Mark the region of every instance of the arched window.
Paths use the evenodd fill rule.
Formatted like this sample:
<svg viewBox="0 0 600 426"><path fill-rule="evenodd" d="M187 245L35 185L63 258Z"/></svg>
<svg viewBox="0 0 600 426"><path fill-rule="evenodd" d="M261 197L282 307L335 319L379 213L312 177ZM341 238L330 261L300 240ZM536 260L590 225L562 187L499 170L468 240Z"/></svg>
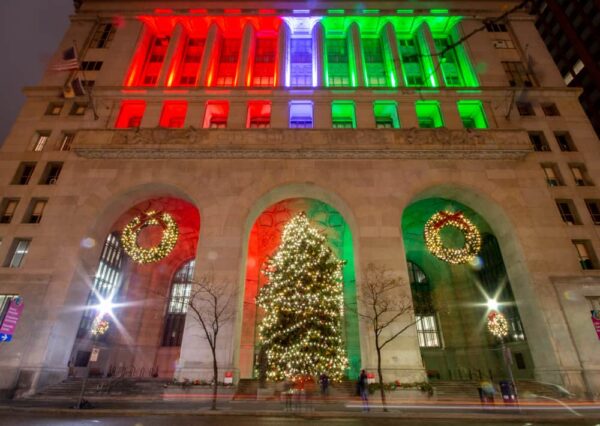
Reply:
<svg viewBox="0 0 600 426"><path fill-rule="evenodd" d="M181 346L182 339L185 323L185 318L188 307L192 289L192 283L195 265L195 260L189 260L180 267L174 275L172 282L165 322L163 335L162 346Z"/></svg>
<svg viewBox="0 0 600 426"><path fill-rule="evenodd" d="M407 261L409 275L413 299L417 332L420 347L441 347L441 341L438 323L433 300L431 286L427 276L421 268L411 261Z"/></svg>
<svg viewBox="0 0 600 426"><path fill-rule="evenodd" d="M120 288L122 277L123 255L124 254L119 237L115 232L107 236L103 247L95 277L92 290L88 297L87 306L99 304L99 298L114 301ZM96 309L87 309L84 313L80 324L77 336L80 338L85 336L90 330L93 321L97 313Z"/></svg>

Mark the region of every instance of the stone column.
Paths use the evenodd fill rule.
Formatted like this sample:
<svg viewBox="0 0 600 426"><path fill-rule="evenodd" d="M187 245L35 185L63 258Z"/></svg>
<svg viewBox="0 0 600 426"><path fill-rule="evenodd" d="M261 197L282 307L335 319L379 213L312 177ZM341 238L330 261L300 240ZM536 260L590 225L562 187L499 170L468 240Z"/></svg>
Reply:
<svg viewBox="0 0 600 426"><path fill-rule="evenodd" d="M241 87L252 85L247 83L247 77L251 70L254 62L255 46L255 33L254 28L251 23L247 22L244 28L238 60L238 69L236 86Z"/></svg>
<svg viewBox="0 0 600 426"><path fill-rule="evenodd" d="M247 117L248 115L248 110L247 103L243 101L231 101L229 107L229 115L228 120L227 127L231 129L242 129L246 128Z"/></svg>
<svg viewBox="0 0 600 426"><path fill-rule="evenodd" d="M353 23L349 29L349 40L350 46L353 50L354 61L356 77L356 87L365 87L365 77L362 50L362 43L360 34L360 30L357 23Z"/></svg>
<svg viewBox="0 0 600 426"><path fill-rule="evenodd" d="M220 42L220 28L214 21L210 26L208 31L204 50L202 56L201 64L198 81L198 86L206 86L210 83L208 79L216 57L220 52L219 46Z"/></svg>
<svg viewBox="0 0 600 426"><path fill-rule="evenodd" d="M445 86L444 80L442 72L440 63L440 59L437 55L437 49L436 51L433 35L428 25L425 23L421 25L420 31L423 38L429 51L435 72L435 76L437 80L439 88ZM428 74L425 78L429 78Z"/></svg>
<svg viewBox="0 0 600 426"><path fill-rule="evenodd" d="M321 100L315 100L313 113L314 127L316 129L332 129L332 124L331 101Z"/></svg>
<svg viewBox="0 0 600 426"><path fill-rule="evenodd" d="M375 128L375 123L373 105L372 101L355 101L356 125L357 129L371 129Z"/></svg>
<svg viewBox="0 0 600 426"><path fill-rule="evenodd" d="M289 29L285 21L282 21L279 29L278 36L277 59L276 68L276 72L277 80L275 85L278 87L286 87L287 64L289 63L289 53L288 49L289 43Z"/></svg>
<svg viewBox="0 0 600 426"><path fill-rule="evenodd" d="M271 123L270 121L271 128L278 129L285 129L289 127L289 106L286 100L277 99L272 102L271 107Z"/></svg>
<svg viewBox="0 0 600 426"><path fill-rule="evenodd" d="M444 123L444 127L451 129L463 129L464 127L463 123L458 111L457 104L455 100L442 100L440 103L442 118Z"/></svg>
<svg viewBox="0 0 600 426"><path fill-rule="evenodd" d="M175 69L176 64L172 64L174 58L178 50L179 50L183 47L179 45L185 40L185 31L181 23L177 23L171 35L169 43L158 81L158 87L163 87L167 86L171 70Z"/></svg>
<svg viewBox="0 0 600 426"><path fill-rule="evenodd" d="M404 86L403 72L401 64L400 52L399 52L397 36L394 27L391 23L385 25L383 31L384 35L383 39L386 46L387 44L387 49L391 54L393 69L395 73L396 81L398 87Z"/></svg>
<svg viewBox="0 0 600 426"><path fill-rule="evenodd" d="M325 39L324 28L321 23L316 23L312 31L313 37L313 62L315 65L313 68L313 72L315 72L317 76L313 76L313 82L316 82L317 87L326 87L324 64L325 58L325 52L324 43Z"/></svg>
<svg viewBox="0 0 600 426"><path fill-rule="evenodd" d="M159 126L160 118L163 106L162 102L157 101L155 102L148 102L143 116L140 124L140 128L154 128Z"/></svg>
<svg viewBox="0 0 600 426"><path fill-rule="evenodd" d="M405 101L400 101L397 106L400 124L401 128L407 129L410 128L418 128L418 121L415 106L415 102L411 100Z"/></svg>
<svg viewBox="0 0 600 426"><path fill-rule="evenodd" d="M185 128L192 127L198 129L202 128L203 124L206 105L206 102L190 102L189 104L184 126Z"/></svg>

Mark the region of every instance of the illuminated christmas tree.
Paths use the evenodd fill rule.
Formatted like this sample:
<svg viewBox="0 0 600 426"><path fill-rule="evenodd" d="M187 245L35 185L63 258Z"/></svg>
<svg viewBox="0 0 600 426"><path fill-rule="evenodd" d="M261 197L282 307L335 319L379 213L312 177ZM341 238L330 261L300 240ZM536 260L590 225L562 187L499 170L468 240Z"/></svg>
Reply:
<svg viewBox="0 0 600 426"><path fill-rule="evenodd" d="M271 380L296 379L326 373L332 380L339 380L343 377L347 362L342 336L343 314L343 292L342 271L343 263L327 245L325 236L312 226L304 213L299 213L285 226L281 243L275 255L268 260L264 270L269 282L259 292L257 303L266 313L259 326L260 339L267 356L267 377Z"/></svg>

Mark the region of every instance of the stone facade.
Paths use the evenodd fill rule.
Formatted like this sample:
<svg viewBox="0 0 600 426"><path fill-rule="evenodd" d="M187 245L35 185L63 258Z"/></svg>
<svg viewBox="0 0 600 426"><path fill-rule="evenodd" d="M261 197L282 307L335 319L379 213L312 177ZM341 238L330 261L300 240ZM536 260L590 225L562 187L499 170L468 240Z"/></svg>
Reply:
<svg viewBox="0 0 600 426"><path fill-rule="evenodd" d="M139 15L190 14L191 2L169 2L170 11L154 11L165 2L85 0L57 51L57 60L74 39L81 46L88 46L99 22L119 22L109 48L83 48L82 60L104 62L101 71L88 71L86 78L95 81L93 92L94 111L89 107L82 116L69 114L75 102L87 103L87 97L62 98L68 74L48 70L38 86L24 89L28 99L3 147L0 158L0 193L3 199L20 199L10 223L0 224L0 260L0 294L19 294L27 305L12 342L0 344L0 389L26 394L66 377L81 315L97 268L103 242L128 209L146 200L169 197L185 201L198 209L201 222L195 259L197 276L208 269L239 288L239 316L223 330L218 351L222 369L238 372L248 239L255 220L268 207L287 198L307 198L326 202L343 216L352 233L357 287L367 263L380 262L408 279L401 223L404 210L416 201L433 197L454 200L474 210L489 223L500 247L526 333L537 380L560 384L577 393L600 394L600 359L597 354L598 339L588 312L600 308L600 274L594 253L600 253L598 231L584 200L599 200L600 144L578 101L579 90L566 88L531 19L525 12L516 12L508 18L509 33L478 32L463 42L481 85L471 89L443 87L425 91L409 87L336 89L319 87L295 91L281 87L216 87L168 88L159 82L157 87L123 87L143 30ZM427 375L421 359L416 331L413 327L383 351L386 380L423 381ZM176 366L176 377L210 377L210 351L193 324L187 324ZM464 35L481 26L485 18L502 14L497 2L447 1L448 14L463 17L458 27ZM525 59L525 50L531 59L535 87L510 87L500 61ZM458 100L481 99L489 124L488 129L466 130L456 107ZM422 99L439 101L446 128L419 130L414 104ZM314 129L288 129L289 100L310 99L314 106ZM144 100L147 106L139 129L115 129L122 100ZM396 101L402 129L375 129L372 104L377 100ZM167 129L158 127L164 100L188 101L184 129ZM331 102L353 99L356 110L356 129L331 129ZM228 129L203 129L202 122L208 100L229 100ZM247 129L247 100L268 99L272 105L269 129ZM377 362L368 329L360 325L361 364L372 369ZM31 199L48 200L41 223L21 223ZM31 239L27 255L20 268L9 268L15 238ZM565 223L557 210L556 200L571 200L577 216L575 227ZM62 172L54 185L39 184L48 163L62 163ZM582 269L573 241L586 241L594 269ZM28 185L16 185L14 178L21 163L37 163ZM543 132L551 150L534 152L526 132ZM568 132L577 150L562 152L552 132ZM549 186L542 166L552 164L564 185ZM576 185L569 170L573 166L582 167L588 185ZM510 39L516 47L508 52L493 48L496 39ZM516 102L531 103L534 115L520 116ZM283 15L293 8L287 4L269 3L268 8ZM42 150L34 150L39 132L51 135ZM241 15L253 13L244 2L229 2ZM58 116L45 114L50 102L64 105ZM561 115L546 116L541 107L553 102ZM374 3L380 14L395 13L387 2ZM63 148L63 132L76 134L69 150ZM223 4L205 4L209 13L223 14ZM415 14L427 14L433 6L421 1ZM355 3L338 1L334 7L354 11ZM140 322L136 336L151 335ZM410 292L408 284L398 294ZM403 1L392 6L402 10Z"/></svg>

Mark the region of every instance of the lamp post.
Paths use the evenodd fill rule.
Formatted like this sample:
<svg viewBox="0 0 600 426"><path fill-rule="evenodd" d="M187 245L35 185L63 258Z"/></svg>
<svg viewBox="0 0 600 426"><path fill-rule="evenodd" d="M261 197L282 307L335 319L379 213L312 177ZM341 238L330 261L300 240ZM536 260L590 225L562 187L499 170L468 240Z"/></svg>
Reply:
<svg viewBox="0 0 600 426"><path fill-rule="evenodd" d="M111 316L113 304L111 298L107 299L100 298L99 303L93 307L96 312L96 315L89 330L89 334L92 339L104 335L108 330L110 325L109 321L104 316ZM91 354L86 366L86 370L78 400L76 407L77 409L81 409L85 390L90 371L90 362L94 362L98 359L99 350L93 346L92 348Z"/></svg>
<svg viewBox="0 0 600 426"><path fill-rule="evenodd" d="M489 332L500 340L501 344L501 350L504 363L509 376L510 382L514 389L515 397L518 397L516 384L515 383L511 366L510 352L509 348L505 345L504 339L509 333L508 322L503 314L496 310L498 306L498 302L494 300L488 300L488 306L491 310L487 317L487 327Z"/></svg>

